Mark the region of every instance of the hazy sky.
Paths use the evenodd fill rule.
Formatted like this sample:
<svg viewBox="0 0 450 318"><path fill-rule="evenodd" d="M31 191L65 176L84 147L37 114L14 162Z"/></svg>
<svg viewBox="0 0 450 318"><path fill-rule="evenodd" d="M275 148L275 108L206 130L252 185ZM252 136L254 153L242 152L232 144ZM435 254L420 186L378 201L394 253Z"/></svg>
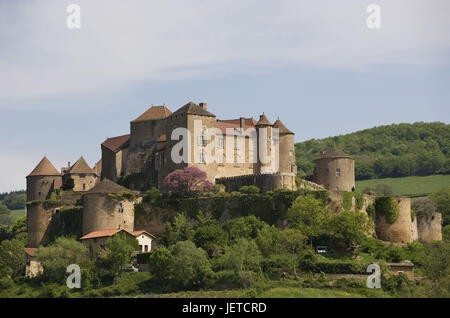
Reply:
<svg viewBox="0 0 450 318"><path fill-rule="evenodd" d="M263 111L273 122L279 117L296 135L296 141L332 136L390 123L425 121L450 122L450 1L400 0L393 1L329 0L168 0L116 1L84 0L0 1L0 192L25 188L25 178L45 153L58 169L69 161L75 162L82 154L92 166L101 157L100 143L106 138L129 133L129 123L152 105L165 104L173 111L190 101L208 103L208 109L222 119L252 116L256 119ZM371 2L381 6L381 29L370 29L366 27L367 7ZM75 3L81 7L81 29L70 29L66 27L67 5Z"/></svg>

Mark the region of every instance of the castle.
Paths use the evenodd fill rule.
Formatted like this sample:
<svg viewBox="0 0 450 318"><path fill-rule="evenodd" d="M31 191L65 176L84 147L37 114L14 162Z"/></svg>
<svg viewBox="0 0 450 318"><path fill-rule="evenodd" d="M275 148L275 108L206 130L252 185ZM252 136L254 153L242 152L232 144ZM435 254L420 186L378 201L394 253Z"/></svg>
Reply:
<svg viewBox="0 0 450 318"><path fill-rule="evenodd" d="M209 179L213 184L218 179L229 188L233 181L230 177L245 176L250 179L257 176L266 184L265 190L281 187L295 190L295 178L297 171L295 159L294 134L278 119L272 124L263 113L257 121L251 118L220 120L207 109L207 103L197 104L190 102L173 113L165 106L153 106L130 123L130 134L106 139L102 144L102 164L101 179L105 178L115 181L126 176L132 180L130 187L138 190L143 183L152 185L164 191L164 178L176 169L182 169L188 166L195 166L206 172ZM179 140L173 138L174 131L185 129L185 135L188 151L183 162L176 163L173 159L173 152ZM271 160L263 162L260 153L266 154ZM208 149L212 151L213 160L207 161Z"/></svg>
<svg viewBox="0 0 450 318"><path fill-rule="evenodd" d="M60 173L45 156L27 177L27 210L28 248L36 248L50 241L55 227L51 225L63 211L74 210L80 213L79 224L73 225L80 230L79 237L92 237L93 233L123 230L132 233L137 230L146 231L151 237L152 228L136 228L134 206L142 200L139 190L153 186L164 192L164 177L177 169L194 166L206 172L210 182L223 184L228 192L237 190L244 185L257 185L263 192L280 188L295 190L297 169L295 161L294 134L279 119L272 124L263 113L257 121L252 118L221 120L207 110L206 103L197 104L190 102L173 113L165 106L153 106L130 123L130 134L106 139L101 145L102 159L91 168L82 157L72 165L62 168ZM328 189L331 204L336 212L342 211L344 193L355 191L355 172L354 159L340 150L334 148L324 153L317 159L312 183L304 180L300 186L315 190ZM375 219L376 235L381 240L406 243L414 240L429 241L441 239L440 214L411 217L410 198L396 198L399 206L399 219L393 224L387 224L382 217ZM368 206L373 203L375 197L364 195L364 204L360 211L365 213ZM177 153L188 159L177 163L173 155ZM127 178L130 185L125 188L116 182ZM207 153L212 150L216 160L208 160ZM180 140L189 146L180 150ZM355 197L351 206L356 211ZM264 160L262 154L271 160Z"/></svg>

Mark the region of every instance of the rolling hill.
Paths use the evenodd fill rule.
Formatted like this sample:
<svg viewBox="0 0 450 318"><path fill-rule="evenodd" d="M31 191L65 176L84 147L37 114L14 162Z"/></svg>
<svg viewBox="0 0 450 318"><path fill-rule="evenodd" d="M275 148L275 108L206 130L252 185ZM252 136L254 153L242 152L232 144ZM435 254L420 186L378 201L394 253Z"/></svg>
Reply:
<svg viewBox="0 0 450 318"><path fill-rule="evenodd" d="M320 139L313 139L295 144L297 163L300 176L312 175L314 165L314 160L320 156L320 152L331 148L335 146L355 158L356 180L362 180L384 178L392 178L412 176L424 176L440 174L450 174L450 125L438 122L428 123L419 122L412 124L396 124L376 127L344 135Z"/></svg>

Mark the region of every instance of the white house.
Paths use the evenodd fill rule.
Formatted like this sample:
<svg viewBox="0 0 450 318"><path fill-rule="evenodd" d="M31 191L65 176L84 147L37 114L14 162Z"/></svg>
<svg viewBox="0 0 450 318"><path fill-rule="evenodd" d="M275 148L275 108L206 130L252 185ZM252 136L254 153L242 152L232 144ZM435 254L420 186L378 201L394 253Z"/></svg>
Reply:
<svg viewBox="0 0 450 318"><path fill-rule="evenodd" d="M135 231L130 233L138 240L140 249L141 249L141 252L148 252L152 251L155 247L153 241L153 240L157 238L153 235L143 230L139 230L141 231Z"/></svg>

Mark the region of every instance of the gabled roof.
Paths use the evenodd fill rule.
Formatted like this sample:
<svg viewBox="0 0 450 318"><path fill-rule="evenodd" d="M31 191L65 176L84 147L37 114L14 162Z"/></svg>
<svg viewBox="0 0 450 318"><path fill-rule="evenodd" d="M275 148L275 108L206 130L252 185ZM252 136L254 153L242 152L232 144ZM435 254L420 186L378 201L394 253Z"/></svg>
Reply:
<svg viewBox="0 0 450 318"><path fill-rule="evenodd" d="M322 153L320 159L337 158L345 158L354 159L341 150L336 148L337 147L333 147L333 148L326 152Z"/></svg>
<svg viewBox="0 0 450 318"><path fill-rule="evenodd" d="M45 155L43 158L34 169L27 177L36 176L60 176L60 174L53 165L47 158Z"/></svg>
<svg viewBox="0 0 450 318"><path fill-rule="evenodd" d="M290 134L294 135L294 133L287 129L287 128L279 119L273 124L273 128L278 128L280 134Z"/></svg>
<svg viewBox="0 0 450 318"><path fill-rule="evenodd" d="M260 118L259 121L254 125L256 126L263 125L267 125L271 126L272 125L265 115L263 113L261 116L260 114Z"/></svg>
<svg viewBox="0 0 450 318"><path fill-rule="evenodd" d="M69 174L95 174L91 167L90 167L82 156L81 156L73 166L66 172Z"/></svg>
<svg viewBox="0 0 450 318"><path fill-rule="evenodd" d="M135 231L131 232L132 235L136 237L144 233L156 239L156 238L157 237L152 234L144 230L138 230L140 231Z"/></svg>
<svg viewBox="0 0 450 318"><path fill-rule="evenodd" d="M101 145L106 148L116 153L121 150L125 148L129 145L130 141L130 134L129 134L121 136L113 137L112 137L105 140Z"/></svg>
<svg viewBox="0 0 450 318"><path fill-rule="evenodd" d="M106 178L96 185L93 188L86 192L88 194L96 193L105 194L113 194L118 193L124 191L130 191L130 190Z"/></svg>
<svg viewBox="0 0 450 318"><path fill-rule="evenodd" d="M104 237L110 237L118 233L123 231L131 235L133 235L132 233L124 229L108 229L106 230L96 231L89 233L86 235L80 238L80 240L90 239Z"/></svg>
<svg viewBox="0 0 450 318"><path fill-rule="evenodd" d="M195 115L212 117L216 117L215 115L209 112L193 102L190 102L185 105L176 111L172 114L169 116L171 117L182 114L190 114Z"/></svg>
<svg viewBox="0 0 450 318"><path fill-rule="evenodd" d="M169 116L169 115L173 113L165 106L151 106L149 109L134 120L131 122L136 122L150 120L156 120L165 118Z"/></svg>

